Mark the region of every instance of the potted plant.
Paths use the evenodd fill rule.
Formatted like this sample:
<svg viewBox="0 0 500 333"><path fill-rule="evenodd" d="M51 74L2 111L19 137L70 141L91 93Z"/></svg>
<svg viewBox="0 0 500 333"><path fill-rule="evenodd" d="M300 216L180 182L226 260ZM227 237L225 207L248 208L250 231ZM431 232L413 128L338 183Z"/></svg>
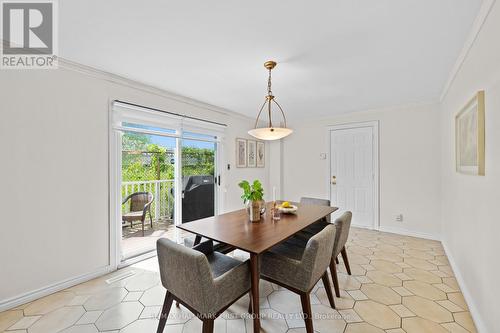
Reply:
<svg viewBox="0 0 500 333"><path fill-rule="evenodd" d="M261 211L264 205L263 196L264 194L262 185L260 181L255 179L251 185L248 181L244 180L239 183L239 187L243 189L243 194L241 197L247 206L249 217L251 222L255 222L260 221Z"/></svg>

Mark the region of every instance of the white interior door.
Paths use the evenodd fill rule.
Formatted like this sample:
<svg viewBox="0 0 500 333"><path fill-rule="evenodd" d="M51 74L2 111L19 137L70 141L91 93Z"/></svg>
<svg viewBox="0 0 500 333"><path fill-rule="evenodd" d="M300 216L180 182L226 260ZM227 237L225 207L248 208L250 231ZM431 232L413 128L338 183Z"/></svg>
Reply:
<svg viewBox="0 0 500 333"><path fill-rule="evenodd" d="M330 131L331 148L330 157L330 184L331 202L333 206L339 207L339 209L332 217L340 216L344 211L351 211L353 215L352 225L370 228L375 228L375 206L374 202L375 188L374 128L370 126L368 127L346 128L335 129Z"/></svg>

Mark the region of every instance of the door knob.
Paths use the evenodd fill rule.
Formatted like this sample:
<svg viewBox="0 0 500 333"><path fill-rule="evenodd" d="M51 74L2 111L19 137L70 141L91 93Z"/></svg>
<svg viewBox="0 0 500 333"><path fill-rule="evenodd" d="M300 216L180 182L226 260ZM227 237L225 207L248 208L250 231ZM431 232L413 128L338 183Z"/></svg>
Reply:
<svg viewBox="0 0 500 333"><path fill-rule="evenodd" d="M336 185L337 181L336 176L332 176L331 183L332 185Z"/></svg>

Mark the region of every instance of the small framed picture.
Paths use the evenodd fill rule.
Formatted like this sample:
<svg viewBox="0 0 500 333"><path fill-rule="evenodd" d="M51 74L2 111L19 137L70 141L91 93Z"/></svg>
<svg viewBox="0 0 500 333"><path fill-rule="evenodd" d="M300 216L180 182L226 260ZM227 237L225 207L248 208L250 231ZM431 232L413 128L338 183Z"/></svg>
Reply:
<svg viewBox="0 0 500 333"><path fill-rule="evenodd" d="M473 175L485 175L485 112L484 91L479 91L474 97L456 116L455 122L456 140L456 172Z"/></svg>
<svg viewBox="0 0 500 333"><path fill-rule="evenodd" d="M236 141L236 167L241 168L245 168L247 165L247 140L239 138L237 138Z"/></svg>
<svg viewBox="0 0 500 333"><path fill-rule="evenodd" d="M257 167L261 167L259 168L265 167L265 143L263 142L257 142L257 150L256 155L257 163Z"/></svg>
<svg viewBox="0 0 500 333"><path fill-rule="evenodd" d="M247 149L248 159L247 166L250 167L255 167L257 166L256 161L256 141L251 140L247 140Z"/></svg>

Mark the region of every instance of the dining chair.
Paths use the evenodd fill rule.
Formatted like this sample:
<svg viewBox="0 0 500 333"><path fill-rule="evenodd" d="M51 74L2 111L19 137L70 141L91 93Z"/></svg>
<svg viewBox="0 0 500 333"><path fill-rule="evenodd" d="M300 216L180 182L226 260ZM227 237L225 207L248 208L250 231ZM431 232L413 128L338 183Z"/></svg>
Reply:
<svg viewBox="0 0 500 333"><path fill-rule="evenodd" d="M307 227L300 232L310 237L315 234L322 230L323 228L331 223L331 216L327 214L327 216L317 221L313 224ZM301 205L313 205L326 206L330 206L330 200L308 197L301 197L300 202Z"/></svg>
<svg viewBox="0 0 500 333"><path fill-rule="evenodd" d="M349 275L351 275L351 272L346 250L345 245L348 239L349 233L352 217L352 213L349 211L343 213L340 217L335 220L334 225L336 229L334 245L330 265L330 269L333 281L336 296L340 298L340 291L337 272L337 268L336 267L338 263L337 259L340 253L341 257L342 256L344 264Z"/></svg>
<svg viewBox="0 0 500 333"><path fill-rule="evenodd" d="M160 272L161 282L167 290L158 326L157 333L163 333L173 301L178 301L203 321L202 333L212 333L214 329L214 320L231 305L250 291L250 272L248 262L242 262L213 250L213 241L206 241L192 248L183 246L165 238L157 240L157 250Z"/></svg>
<svg viewBox="0 0 500 333"><path fill-rule="evenodd" d="M310 292L319 280L322 279L331 307L335 308L334 298L332 293L330 280L327 271L332 255L336 230L334 225L326 226L326 227L318 233L310 238L304 246L299 246L294 243L289 243L286 241L275 246L261 256L261 278L270 282L281 286L299 295L300 295L306 329L307 333L313 333L313 328L312 313L310 299ZM251 304L252 307L257 305Z"/></svg>

